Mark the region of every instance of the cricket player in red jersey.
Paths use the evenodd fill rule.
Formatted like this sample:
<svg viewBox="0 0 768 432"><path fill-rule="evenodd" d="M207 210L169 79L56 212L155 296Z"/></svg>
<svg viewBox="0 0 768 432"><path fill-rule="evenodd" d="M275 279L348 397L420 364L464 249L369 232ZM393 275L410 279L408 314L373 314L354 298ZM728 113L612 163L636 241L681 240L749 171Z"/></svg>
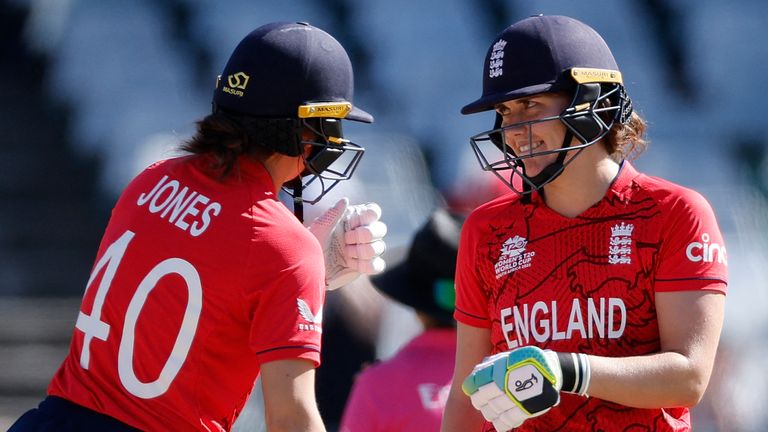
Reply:
<svg viewBox="0 0 768 432"><path fill-rule="evenodd" d="M457 356L452 385L443 420L442 431L661 431L691 431L689 408L698 403L708 384L721 331L727 279L726 249L711 207L700 194L665 180L641 174L625 159L643 150L645 122L634 113L612 53L600 35L582 22L563 16L533 16L508 27L493 42L485 59L482 97L461 109L464 114L496 110L495 128L470 138L481 165L507 182L518 194L503 196L477 208L465 221L459 247L456 282ZM522 187L516 188L510 177L522 179Z"/></svg>
<svg viewBox="0 0 768 432"><path fill-rule="evenodd" d="M372 122L372 116L352 105L353 77L350 61L342 46L326 32L304 23L272 23L252 31L234 50L215 89L213 113L199 122L197 134L183 146L191 155L154 163L128 185L115 206L87 284L68 355L49 386L48 397L11 427L11 431L229 431L261 373L267 426L270 431L325 431L315 403L314 370L320 363L323 301L326 289L337 288L362 273L382 272L385 226L379 219L380 210L376 204L350 206L344 198L307 228L276 198L281 186L289 186L300 210L302 189L311 181L323 186L312 202L353 172L364 149L342 137L341 119Z"/></svg>

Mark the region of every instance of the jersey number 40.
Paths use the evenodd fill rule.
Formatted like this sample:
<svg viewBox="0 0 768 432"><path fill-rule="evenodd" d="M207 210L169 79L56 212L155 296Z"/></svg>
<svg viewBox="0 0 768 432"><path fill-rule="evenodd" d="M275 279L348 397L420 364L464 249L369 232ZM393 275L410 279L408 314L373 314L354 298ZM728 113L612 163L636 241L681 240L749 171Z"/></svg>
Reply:
<svg viewBox="0 0 768 432"><path fill-rule="evenodd" d="M130 393L138 397L147 399L159 396L166 392L186 359L195 334L202 306L202 288L198 272L188 261L178 258L169 258L155 265L139 284L127 307L118 354L118 372L122 384ZM176 274L182 277L188 290L187 304L182 323L172 350L157 379L150 382L142 382L136 376L133 365L134 341L136 323L149 294L156 286L159 280L168 274ZM83 347L80 357L80 365L85 369L89 369L90 353L90 345L94 338L105 341L110 337L110 324L101 320L101 312L113 279L128 247L135 234L128 229L123 235L110 245L94 267L86 287L86 296L96 278L104 270L104 274L97 288L90 315L80 311L75 327L84 333Z"/></svg>

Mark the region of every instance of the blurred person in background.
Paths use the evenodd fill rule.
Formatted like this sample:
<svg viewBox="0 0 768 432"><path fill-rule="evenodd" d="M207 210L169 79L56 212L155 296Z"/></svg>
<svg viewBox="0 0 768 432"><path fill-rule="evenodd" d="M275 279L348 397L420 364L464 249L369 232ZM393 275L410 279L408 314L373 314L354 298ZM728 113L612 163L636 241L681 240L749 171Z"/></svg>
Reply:
<svg viewBox="0 0 768 432"><path fill-rule="evenodd" d="M444 416L443 431L630 430L691 431L689 408L699 403L708 385L723 323L727 275L726 249L714 214L708 202L697 192L639 172L626 159L643 151L645 122L634 112L613 55L600 34L582 22L564 16L533 16L508 27L494 39L485 57L482 97L462 108L463 115L495 109L496 121L493 129L470 138L483 169L494 172L517 193L503 196L477 208L466 220L461 234L456 279L457 354L454 376ZM516 187L512 178L522 179L522 187Z"/></svg>
<svg viewBox="0 0 768 432"><path fill-rule="evenodd" d="M463 218L438 207L414 235L406 256L399 263L382 274L371 279L373 285L391 299L413 309L423 326L423 331L399 350L390 358L368 367L357 376L345 408L340 427L340 432L438 431L452 375L456 345L455 321L452 317L454 300L454 276L458 244Z"/></svg>
<svg viewBox="0 0 768 432"><path fill-rule="evenodd" d="M385 228L377 204L350 206L344 198L306 228L301 222L303 200L316 203L331 187L352 175L364 149L342 137L341 119L372 123L372 116L352 105L353 79L352 65L343 47L330 34L304 23L272 23L252 31L236 46L215 88L213 113L198 122L197 134L182 147L189 155L157 162L138 175L125 189L114 208L85 291L69 353L50 384L46 400L15 422L10 431L229 431L237 418L257 377L261 376L267 428L271 431L325 431L315 400L315 369L320 363L322 316L326 289L339 288L362 274L382 272ZM285 186L295 198L294 214L276 198L279 190ZM321 184L319 194L307 200L301 193L309 183Z"/></svg>
<svg viewBox="0 0 768 432"><path fill-rule="evenodd" d="M509 193L513 193L505 182L500 181L496 176L483 172L468 179L463 178L450 188L443 192L447 207L453 212L464 215L467 215L478 206L498 197ZM515 179L518 188L522 185L519 180Z"/></svg>

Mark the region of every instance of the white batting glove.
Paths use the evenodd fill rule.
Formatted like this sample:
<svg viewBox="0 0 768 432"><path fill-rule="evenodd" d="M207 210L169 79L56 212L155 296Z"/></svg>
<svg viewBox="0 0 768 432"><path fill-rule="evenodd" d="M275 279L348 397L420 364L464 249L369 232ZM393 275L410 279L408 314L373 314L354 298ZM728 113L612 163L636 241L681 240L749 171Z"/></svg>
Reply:
<svg viewBox="0 0 768 432"><path fill-rule="evenodd" d="M350 283L363 274L373 275L382 272L385 268L385 263L381 256L386 248L383 238L386 234L387 228L385 224L379 220L381 216L381 208L375 203L371 203L349 206L348 198L342 198L335 205L313 221L309 228L310 232L317 238L323 248L326 270L326 290L333 290Z"/></svg>
<svg viewBox="0 0 768 432"><path fill-rule="evenodd" d="M590 374L588 360L585 354L560 353L531 346L527 346L488 357L474 368L472 373L463 382L462 389L471 399L473 406L483 414L484 418L493 424L497 431L504 432L519 426L528 419L544 414L560 402L560 390L584 395L588 386Z"/></svg>

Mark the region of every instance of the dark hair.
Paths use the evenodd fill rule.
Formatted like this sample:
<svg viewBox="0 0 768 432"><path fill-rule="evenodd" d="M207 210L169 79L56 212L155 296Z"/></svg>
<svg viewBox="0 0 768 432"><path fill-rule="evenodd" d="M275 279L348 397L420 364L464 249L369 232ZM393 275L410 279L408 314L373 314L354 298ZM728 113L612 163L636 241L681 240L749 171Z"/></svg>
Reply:
<svg viewBox="0 0 768 432"><path fill-rule="evenodd" d="M246 155L258 160L263 160L272 155L275 151L267 147L265 143L259 142L254 138L254 134L239 118L229 115L222 111L218 111L205 117L197 122L197 130L194 136L181 145L181 150L200 155L209 154L214 157L214 164L211 168L220 172L222 178L226 177L236 165L238 157Z"/></svg>

